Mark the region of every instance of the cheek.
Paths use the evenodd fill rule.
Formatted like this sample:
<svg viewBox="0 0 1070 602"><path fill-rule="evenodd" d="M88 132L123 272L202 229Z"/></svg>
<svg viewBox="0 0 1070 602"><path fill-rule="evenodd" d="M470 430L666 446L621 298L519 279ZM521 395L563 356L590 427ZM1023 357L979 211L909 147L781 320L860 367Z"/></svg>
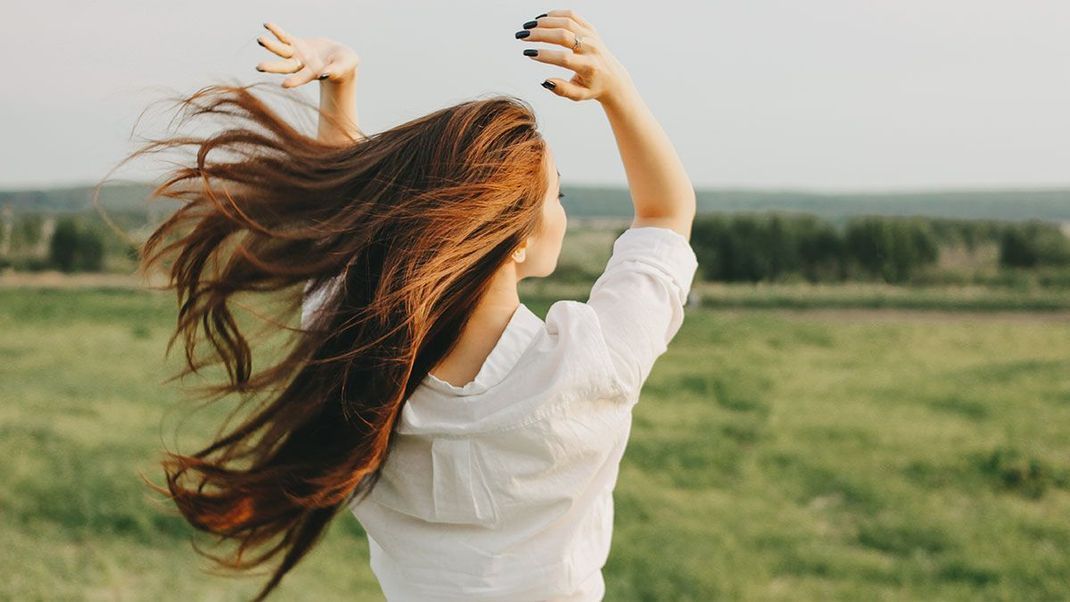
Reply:
<svg viewBox="0 0 1070 602"><path fill-rule="evenodd" d="M559 235L564 231L567 218L564 209L559 200L555 200L547 202L544 206L544 211L543 218L547 225L547 230Z"/></svg>
<svg viewBox="0 0 1070 602"><path fill-rule="evenodd" d="M567 228L567 214L563 208L564 207L559 207L559 215L558 219L559 227L559 238L563 239L565 232Z"/></svg>

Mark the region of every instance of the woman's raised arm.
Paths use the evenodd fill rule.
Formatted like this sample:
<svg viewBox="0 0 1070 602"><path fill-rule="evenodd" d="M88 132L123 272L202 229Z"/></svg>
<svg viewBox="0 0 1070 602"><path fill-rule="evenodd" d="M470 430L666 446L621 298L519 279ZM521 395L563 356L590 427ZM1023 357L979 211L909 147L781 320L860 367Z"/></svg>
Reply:
<svg viewBox="0 0 1070 602"><path fill-rule="evenodd" d="M524 24L525 30L517 33L517 39L561 45L567 49L526 49L523 53L539 61L564 67L576 72L570 81L552 77L543 85L561 96L574 100L595 99L601 103L611 124L627 174L635 215L632 225L616 239L606 268L592 286L587 305L592 309L618 380L633 405L659 356L663 354L683 323L686 303L697 269L697 258L688 241L696 210L695 191L668 138L638 93L627 71L609 52L593 27L571 10L555 10Z"/></svg>
<svg viewBox="0 0 1070 602"><path fill-rule="evenodd" d="M611 125L625 169L635 211L633 226L659 226L672 229L688 240L696 209L696 195L692 184L668 137L637 91L628 72L610 52L593 26L572 10L550 10L547 14L524 24L524 30L517 32L516 37L526 42L547 42L567 49L526 49L523 53L537 61L560 66L576 72L572 79L550 78L543 85L558 95L577 101L593 99L601 103Z"/></svg>
<svg viewBox="0 0 1070 602"><path fill-rule="evenodd" d="M319 108L321 115L318 124L318 139L329 144L348 144L365 138L359 127L356 103L356 92L359 56L349 47L324 37L304 38L287 33L276 24L267 21L264 25L277 39L262 36L257 38L257 43L284 59L280 61L259 63L256 67L258 71L264 72L293 74L282 82L284 88L297 87L315 79L320 80L320 95Z"/></svg>
<svg viewBox="0 0 1070 602"><path fill-rule="evenodd" d="M357 70L354 68L349 75L343 75L335 78L333 74L329 77L320 80L320 110L322 114L330 116L334 122L321 118L318 124L318 140L336 144L345 144L365 139L359 128L356 102Z"/></svg>

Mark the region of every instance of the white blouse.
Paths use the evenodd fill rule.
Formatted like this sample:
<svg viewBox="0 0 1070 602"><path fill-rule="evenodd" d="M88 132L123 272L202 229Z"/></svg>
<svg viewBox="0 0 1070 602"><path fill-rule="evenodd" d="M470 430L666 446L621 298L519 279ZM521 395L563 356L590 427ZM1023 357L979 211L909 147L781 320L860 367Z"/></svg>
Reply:
<svg viewBox="0 0 1070 602"><path fill-rule="evenodd" d="M685 303L698 265L688 240L668 227L631 227L614 241L611 258L593 286L587 303L562 299L549 306L545 322L521 302L474 380L459 388L429 374L401 408L395 443L370 494L348 506L367 532L371 566L389 602L484 600L535 601L598 601L606 591L601 569L608 558L614 517L612 493L631 426L631 410L654 363L683 324ZM301 316L306 320L318 301L308 298Z"/></svg>

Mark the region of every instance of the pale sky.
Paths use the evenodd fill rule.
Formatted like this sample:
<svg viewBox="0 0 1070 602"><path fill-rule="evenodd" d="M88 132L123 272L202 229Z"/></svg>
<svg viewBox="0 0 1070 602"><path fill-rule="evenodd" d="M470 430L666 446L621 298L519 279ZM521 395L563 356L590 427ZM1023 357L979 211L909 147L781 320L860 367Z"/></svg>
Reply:
<svg viewBox="0 0 1070 602"><path fill-rule="evenodd" d="M598 104L558 98L538 84L547 76L571 77L571 72L523 57L523 48L546 47L513 38L524 22L551 8L572 8L589 20L624 66L669 135L696 186L853 190L1070 185L1070 3L1065 0L665 0L657 2L578 1L562 6L524 2L424 1L139 1L5 2L0 49L6 63L0 95L0 188L94 183L136 145L130 132L140 111L172 89L188 94L221 78L280 82L284 76L256 72L255 64L272 56L254 42L268 19L297 35L326 35L351 45L362 57L358 102L362 128L373 133L466 98L495 93L515 95L531 103L556 156L563 184L627 184L612 132ZM144 137L163 133L163 119L155 129L148 115L135 134ZM314 101L319 85L314 82L290 92ZM115 176L137 180L138 174L125 168Z"/></svg>

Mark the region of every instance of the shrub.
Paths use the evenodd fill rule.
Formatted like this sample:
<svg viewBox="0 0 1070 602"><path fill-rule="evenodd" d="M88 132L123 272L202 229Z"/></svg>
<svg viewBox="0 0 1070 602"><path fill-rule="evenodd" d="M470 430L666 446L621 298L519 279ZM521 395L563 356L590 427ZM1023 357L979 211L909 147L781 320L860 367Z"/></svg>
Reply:
<svg viewBox="0 0 1070 602"><path fill-rule="evenodd" d="M49 265L64 272L83 271L100 271L103 265L104 249L103 237L96 230L88 228L72 217L65 217L58 220L49 245Z"/></svg>
<svg viewBox="0 0 1070 602"><path fill-rule="evenodd" d="M1000 241L1000 266L1005 267L1016 267L1031 268L1041 266L1053 266L1070 265L1070 241L1055 224L1034 221L1010 225L1004 229Z"/></svg>

